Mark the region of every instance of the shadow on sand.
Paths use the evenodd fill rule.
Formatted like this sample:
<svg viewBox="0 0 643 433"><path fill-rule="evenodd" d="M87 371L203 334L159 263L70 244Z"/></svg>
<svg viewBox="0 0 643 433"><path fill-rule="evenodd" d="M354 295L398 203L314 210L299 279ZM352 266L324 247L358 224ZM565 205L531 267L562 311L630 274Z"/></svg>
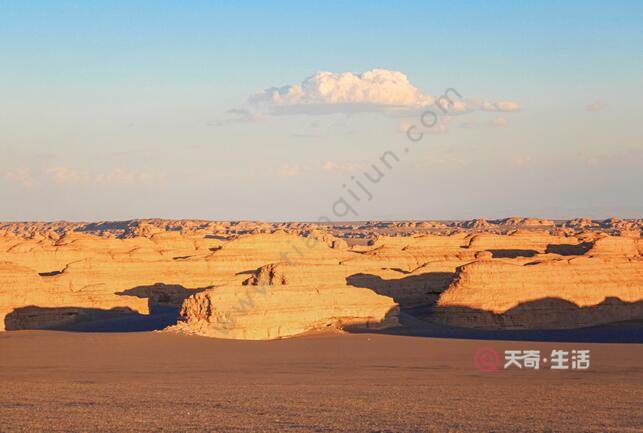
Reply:
<svg viewBox="0 0 643 433"><path fill-rule="evenodd" d="M80 332L135 332L159 330L176 323L178 316L175 312L170 313L143 315L127 307L117 307L110 309L89 308L81 307L48 307L28 306L15 309L5 317L5 327L6 331L21 330L34 330L38 329Z"/></svg>
<svg viewBox="0 0 643 433"><path fill-rule="evenodd" d="M28 306L15 309L5 317L5 327L6 331L17 330L30 330L41 329L77 332L138 332L160 330L177 323L182 302L191 295L210 288L188 289L181 285L157 283L152 285L135 287L115 294L122 296L134 296L139 298L148 299L149 314L142 314L126 306L107 309L80 307L75 306L53 307Z"/></svg>
<svg viewBox="0 0 643 433"><path fill-rule="evenodd" d="M368 288L379 294L392 297L399 303L400 307L390 311L381 325L398 321L398 326L379 329L378 324L370 324L366 330L359 326L347 328L349 332L379 333L420 337L495 340L618 343L643 343L643 301L629 303L616 298L608 298L598 305L583 307L559 298L547 298L523 303L501 314L464 307L437 307L436 302L440 293L447 287L454 274L446 272L431 272L425 274L408 276L398 279L386 280L372 274L354 274L347 278L348 284L358 287ZM27 306L15 309L4 318L7 331L41 329L81 332L135 332L159 330L178 323L180 306L186 297L209 288L188 289L180 285L158 283L152 285L136 287L117 293L122 296L134 296L148 300L150 314L141 314L126 306L107 309L78 307L74 306L58 307ZM403 292L415 291L415 302L408 295L399 295ZM567 329L571 323L586 327ZM536 324L546 329L531 329ZM502 327L523 328L519 329L497 329ZM603 322L597 326L589 325Z"/></svg>
<svg viewBox="0 0 643 433"><path fill-rule="evenodd" d="M497 340L517 340L570 342L643 343L643 301L626 302L616 298L608 298L594 306L582 307L561 298L546 298L523 303L501 314L467 307L440 307L436 305L440 293L448 287L454 274L446 272L434 272L388 280L372 274L355 274L347 277L347 283L357 287L368 288L381 295L392 297L399 305L399 311L391 311L384 322L390 322L392 314L397 314L399 326L377 330L357 327L349 328L351 332L371 332L422 337ZM413 299L408 296L408 291L415 291ZM572 324L577 327L570 330Z"/></svg>

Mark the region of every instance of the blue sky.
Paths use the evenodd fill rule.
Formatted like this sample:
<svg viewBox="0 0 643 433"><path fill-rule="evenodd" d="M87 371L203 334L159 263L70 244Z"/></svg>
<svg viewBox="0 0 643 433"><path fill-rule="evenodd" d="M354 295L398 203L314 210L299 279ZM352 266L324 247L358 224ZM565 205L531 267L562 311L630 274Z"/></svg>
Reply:
<svg viewBox="0 0 643 433"><path fill-rule="evenodd" d="M0 2L0 201L0 219L116 219L142 217L288 220L406 218L438 219L522 215L554 217L642 217L643 107L643 4L635 2L429 2L272 2L68 2L62 1ZM421 97L437 97L449 87L476 101L515 103L516 110L469 110L463 115L445 117L440 129L427 130L423 140L404 153L409 142L404 130L418 123L423 107L413 96L403 110L392 110L386 94L369 93L367 104L351 99L362 94L366 72L374 69L403 73L409 81L399 92L416 89ZM260 105L247 98L274 86L295 90L319 71L330 71L333 84L350 72L358 90L348 95L349 107L308 95L275 100L271 93L263 93ZM388 150L400 158L372 188L370 200L352 201L347 191ZM337 212L342 200L355 212ZM308 109L314 101L322 113Z"/></svg>

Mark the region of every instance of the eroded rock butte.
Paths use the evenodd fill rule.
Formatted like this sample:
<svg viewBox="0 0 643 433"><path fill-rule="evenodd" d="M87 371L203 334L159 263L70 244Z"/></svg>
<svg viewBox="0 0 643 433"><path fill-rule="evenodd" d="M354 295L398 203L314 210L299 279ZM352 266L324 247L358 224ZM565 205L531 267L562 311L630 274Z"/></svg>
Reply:
<svg viewBox="0 0 643 433"><path fill-rule="evenodd" d="M599 221L583 219L564 221L514 217L500 220L333 223L268 223L256 222L139 220L120 222L78 223L0 223L0 330L42 329L121 330L168 329L222 338L270 339L326 330L361 328L373 329L400 326L399 311L438 325L498 329L561 329L643 319L643 244L640 237L643 221L614 219Z"/></svg>

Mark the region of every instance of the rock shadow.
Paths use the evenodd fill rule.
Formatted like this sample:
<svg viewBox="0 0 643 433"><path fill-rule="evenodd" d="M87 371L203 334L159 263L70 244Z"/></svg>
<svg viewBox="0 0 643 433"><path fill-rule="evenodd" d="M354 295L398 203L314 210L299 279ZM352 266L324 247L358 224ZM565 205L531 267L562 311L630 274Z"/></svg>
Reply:
<svg viewBox="0 0 643 433"><path fill-rule="evenodd" d="M531 249L490 249L486 250L492 253L492 258L508 258L529 257L533 257L537 255L538 251Z"/></svg>
<svg viewBox="0 0 643 433"><path fill-rule="evenodd" d="M338 323L342 330L353 333L368 332L384 332L389 329L399 326L400 312L399 307L394 307L388 311L382 320L377 321L355 320L347 322Z"/></svg>
<svg viewBox="0 0 643 433"><path fill-rule="evenodd" d="M582 307L561 298L546 298L522 303L506 312L498 314L494 312L461 306L441 307L437 306L421 309L402 309L399 314L399 327L374 331L380 333L421 337L492 340L606 343L643 343L643 301L626 302L614 297L609 297L597 305ZM374 332L372 331L355 330L351 332Z"/></svg>
<svg viewBox="0 0 643 433"><path fill-rule="evenodd" d="M588 306L579 306L574 303L564 299L553 297L549 297L522 303L502 313L497 313L490 311L471 308L464 306L433 307L428 319L450 325L481 329L564 329L590 327L621 321L643 320L643 301L633 302L627 302L615 297L609 297L599 304Z"/></svg>
<svg viewBox="0 0 643 433"><path fill-rule="evenodd" d="M137 332L159 330L177 322L172 316L164 315L145 315L137 312L128 307L117 307L110 309L106 309L79 307L49 307L28 306L15 309L4 318L6 331L25 330L53 330L77 332Z"/></svg>
<svg viewBox="0 0 643 433"><path fill-rule="evenodd" d="M120 292L115 293L118 295L125 296L134 296L139 298L148 299L148 305L150 314L165 314L174 312L178 316L179 311L184 300L192 294L198 293L212 288L214 286L209 286L200 288L190 289L178 284L154 283L156 284L139 286Z"/></svg>
<svg viewBox="0 0 643 433"><path fill-rule="evenodd" d="M576 245L570 244L549 244L546 249L546 253L556 254L565 256L574 255L583 255L592 248L592 242L584 242Z"/></svg>
<svg viewBox="0 0 643 433"><path fill-rule="evenodd" d="M401 309L407 309L431 306L436 302L441 292L447 289L453 278L456 273L448 272L429 272L416 275L412 275L397 279L392 279L386 280L377 275L361 273L354 274L346 278L347 284L352 286L371 289L378 294L393 298L399 305Z"/></svg>
<svg viewBox="0 0 643 433"><path fill-rule="evenodd" d="M51 277L55 276L60 275L64 272L61 271L53 271L49 272L42 272L38 273L39 276L44 277Z"/></svg>
<svg viewBox="0 0 643 433"><path fill-rule="evenodd" d="M115 294L122 296L134 296L139 298L148 299L149 314L142 314L126 306L107 309L74 306L54 307L38 306L34 305L16 308L5 317L5 329L9 331L14 330L30 330L41 329L83 332L135 332L161 330L178 322L180 309L184 300L191 295L212 288L208 287L192 289L176 284L157 283L152 285L138 286Z"/></svg>

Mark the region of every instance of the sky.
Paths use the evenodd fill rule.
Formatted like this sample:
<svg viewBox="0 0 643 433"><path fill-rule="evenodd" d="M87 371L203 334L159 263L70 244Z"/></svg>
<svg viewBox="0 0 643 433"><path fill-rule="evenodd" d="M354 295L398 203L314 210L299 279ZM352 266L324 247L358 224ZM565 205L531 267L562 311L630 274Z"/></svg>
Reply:
<svg viewBox="0 0 643 433"><path fill-rule="evenodd" d="M0 0L0 220L114 220L151 217L281 221L499 218L515 215L554 218L643 217L643 2L519 2L515 1L293 2L46 1L22 2Z"/></svg>

